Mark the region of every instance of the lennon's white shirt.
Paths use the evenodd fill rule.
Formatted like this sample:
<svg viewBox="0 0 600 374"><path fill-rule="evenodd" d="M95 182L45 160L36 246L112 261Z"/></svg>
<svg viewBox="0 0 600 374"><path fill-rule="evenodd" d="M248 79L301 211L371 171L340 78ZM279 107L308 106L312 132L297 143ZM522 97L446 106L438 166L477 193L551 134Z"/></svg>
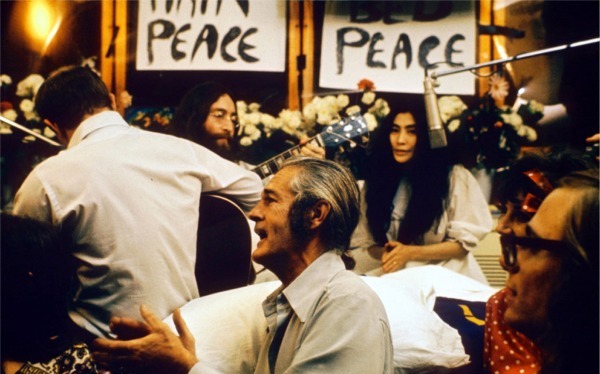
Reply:
<svg viewBox="0 0 600 374"><path fill-rule="evenodd" d="M146 304L162 319L178 307L199 296L194 273L200 192L218 192L234 198L247 212L259 201L263 186L258 176L192 142L171 136L145 131L129 126L117 112L105 111L84 120L75 131L67 149L41 163L32 171L16 194L14 214L50 222L69 235L74 243L73 254L76 259L78 288L71 298L69 314L75 322L97 336L108 335L110 316L124 316L139 319L139 304Z"/></svg>

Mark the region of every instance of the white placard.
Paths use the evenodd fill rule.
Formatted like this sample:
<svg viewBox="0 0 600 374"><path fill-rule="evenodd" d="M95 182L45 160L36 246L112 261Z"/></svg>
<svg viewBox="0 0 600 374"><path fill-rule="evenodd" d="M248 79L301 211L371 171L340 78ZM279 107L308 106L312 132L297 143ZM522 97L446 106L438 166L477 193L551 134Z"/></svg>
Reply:
<svg viewBox="0 0 600 374"><path fill-rule="evenodd" d="M319 86L340 89L357 89L357 83L362 79L373 81L377 91L412 93L423 93L423 80L425 76L425 66L439 62L451 63L456 65L439 64L436 71L446 71L454 68L474 65L476 60L476 27L475 6L472 1L347 1L343 2L329 2L326 7L323 29ZM471 95L475 93L475 78L469 72L439 77L440 86L435 90L439 94L458 94Z"/></svg>
<svg viewBox="0 0 600 374"><path fill-rule="evenodd" d="M214 70L280 72L285 71L286 33L286 5L285 1L271 0L248 1L236 0L144 0L139 2L136 61L136 69L141 70Z"/></svg>

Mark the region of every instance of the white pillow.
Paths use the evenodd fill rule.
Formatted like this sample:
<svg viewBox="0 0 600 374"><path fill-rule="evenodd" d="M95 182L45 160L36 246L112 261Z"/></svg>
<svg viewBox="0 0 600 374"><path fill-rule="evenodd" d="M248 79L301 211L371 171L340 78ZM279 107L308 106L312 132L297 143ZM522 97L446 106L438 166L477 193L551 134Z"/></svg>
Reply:
<svg viewBox="0 0 600 374"><path fill-rule="evenodd" d="M416 287L410 283L400 282L390 278L368 277L361 278L377 293L385 307L390 325L393 345L395 373L402 373L407 369L419 369L435 367L453 368L468 364L470 358L465 353L461 338L458 331L446 324L433 310L435 299L432 287Z"/></svg>
<svg viewBox="0 0 600 374"><path fill-rule="evenodd" d="M200 362L204 363L217 372L234 374L243 373L253 373L257 357L263 340L266 335L267 324L262 308L262 301L273 291L282 284L278 281L262 283L213 294L195 299L180 308L182 316L195 338L196 346L196 354ZM170 314L164 321L170 326L172 330L176 331Z"/></svg>
<svg viewBox="0 0 600 374"><path fill-rule="evenodd" d="M268 294L279 286L281 282L275 281L244 287L199 298L191 301L181 308L182 315L196 340L196 353L200 362L204 362L214 370L223 373L252 373L254 368L261 344L266 334L266 323L261 304ZM432 309L435 298L432 286L423 287L389 278L361 277L378 294L387 311L393 341L395 373L402 373L407 369L418 369L436 366L451 368L469 363L469 356L465 354L460 337L457 331L444 323ZM164 320L174 329L171 315Z"/></svg>
<svg viewBox="0 0 600 374"><path fill-rule="evenodd" d="M480 301L485 302L498 290L464 275L458 273L444 267L436 265L426 265L423 266L407 268L399 271L383 275L382 278L387 279L395 279L403 284L409 284L421 289L425 288L432 287L436 296L471 301Z"/></svg>

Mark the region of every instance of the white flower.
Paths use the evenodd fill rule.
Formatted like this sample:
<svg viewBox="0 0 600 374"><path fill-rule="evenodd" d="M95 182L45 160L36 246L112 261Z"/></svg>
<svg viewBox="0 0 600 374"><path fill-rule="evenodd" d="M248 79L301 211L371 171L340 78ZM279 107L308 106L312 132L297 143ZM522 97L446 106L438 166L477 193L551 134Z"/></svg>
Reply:
<svg viewBox="0 0 600 374"><path fill-rule="evenodd" d="M378 124L378 122L376 118L373 114L369 113L366 113L364 116L365 122L366 120L368 130L369 132L373 131L377 128Z"/></svg>
<svg viewBox="0 0 600 374"><path fill-rule="evenodd" d="M7 124L3 122L0 122L0 134L12 134L12 130L11 127ZM2 114L4 115L4 111Z"/></svg>
<svg viewBox="0 0 600 374"><path fill-rule="evenodd" d="M329 110L320 110L317 114L317 121L318 123L327 125L328 124L332 121L333 118Z"/></svg>
<svg viewBox="0 0 600 374"><path fill-rule="evenodd" d="M278 117L274 119L274 124L273 122L272 128L273 130L280 129L283 127L284 123L284 121L279 117Z"/></svg>
<svg viewBox="0 0 600 374"><path fill-rule="evenodd" d="M56 136L56 134L52 129L47 126L45 126L43 131L43 135L49 138L52 138Z"/></svg>
<svg viewBox="0 0 600 374"><path fill-rule="evenodd" d="M335 96L331 95L328 95L323 98L322 103L324 103L330 108L336 108L338 104L337 99Z"/></svg>
<svg viewBox="0 0 600 374"><path fill-rule="evenodd" d="M39 88L45 80L41 75L37 74L32 74L17 84L16 95L22 97L32 97L36 95Z"/></svg>
<svg viewBox="0 0 600 374"><path fill-rule="evenodd" d="M531 112L536 113L543 113L544 109L544 105L534 100L531 100L528 104Z"/></svg>
<svg viewBox="0 0 600 374"><path fill-rule="evenodd" d="M489 80L490 88L489 93L494 100L503 100L507 95L508 97L509 84L502 76L492 75Z"/></svg>
<svg viewBox="0 0 600 374"><path fill-rule="evenodd" d="M517 130L517 134L522 137L526 138L529 141L535 141L537 138L537 134L535 130L529 126L523 125L524 126L520 126Z"/></svg>
<svg viewBox="0 0 600 374"><path fill-rule="evenodd" d="M26 115L34 110L34 104L32 100L28 99L23 99L21 102L19 107Z"/></svg>
<svg viewBox="0 0 600 374"><path fill-rule="evenodd" d="M5 74L1 74L0 77L0 86L4 85L8 85L12 84L12 80L11 77Z"/></svg>
<svg viewBox="0 0 600 374"><path fill-rule="evenodd" d="M457 130L461 123L459 119L454 119L450 121L447 126L449 132L453 132Z"/></svg>
<svg viewBox="0 0 600 374"><path fill-rule="evenodd" d="M253 142L251 138L247 136L245 136L241 138L239 142L240 144L241 145L246 147L250 146Z"/></svg>
<svg viewBox="0 0 600 374"><path fill-rule="evenodd" d="M279 113L279 117L285 122L283 123L288 123L291 119L293 117L293 113L292 111L288 109L284 109Z"/></svg>
<svg viewBox="0 0 600 374"><path fill-rule="evenodd" d="M371 113L376 116L382 118L388 115L390 111L390 109L388 103L383 99L380 98L375 101L374 105L369 108L367 112Z"/></svg>
<svg viewBox="0 0 600 374"><path fill-rule="evenodd" d="M8 109L1 113L2 116L12 121L14 121L17 119L18 115L18 113L13 109Z"/></svg>
<svg viewBox="0 0 600 374"><path fill-rule="evenodd" d="M526 137L528 141L533 142L537 140L537 132L532 128L528 126L525 126L527 130L527 134Z"/></svg>
<svg viewBox="0 0 600 374"><path fill-rule="evenodd" d="M120 103L123 107L123 108L127 108L131 106L132 104L132 97L129 93L129 92L125 90L126 91L122 91L119 97Z"/></svg>
<svg viewBox="0 0 600 374"><path fill-rule="evenodd" d="M365 104L366 105L370 105L374 101L376 96L374 92L372 91L367 91L363 93L361 100L361 102Z"/></svg>
<svg viewBox="0 0 600 374"><path fill-rule="evenodd" d="M28 121L32 121L39 122L41 121L41 119L36 111L32 111L30 112L24 112L25 119Z"/></svg>
<svg viewBox="0 0 600 374"><path fill-rule="evenodd" d="M316 119L317 112L314 104L312 103L308 103L303 109L303 114L306 120L314 122Z"/></svg>
<svg viewBox="0 0 600 374"><path fill-rule="evenodd" d="M338 108L342 109L349 105L350 100L349 99L348 95L341 94L337 96L337 102Z"/></svg>
<svg viewBox="0 0 600 374"><path fill-rule="evenodd" d="M251 112L258 112L261 106L257 103L252 103L248 105L248 110Z"/></svg>
<svg viewBox="0 0 600 374"><path fill-rule="evenodd" d="M251 134L250 133L250 138L254 141L258 140L261 136L261 131L256 131Z"/></svg>
<svg viewBox="0 0 600 374"><path fill-rule="evenodd" d="M275 122L275 118L269 114L261 113L261 116L260 121L265 127L270 129L274 128Z"/></svg>
<svg viewBox="0 0 600 374"><path fill-rule="evenodd" d="M255 126L259 124L261 119L261 114L258 112L251 112L246 116L250 124Z"/></svg>
<svg viewBox="0 0 600 374"><path fill-rule="evenodd" d="M454 118L459 117L464 110L468 109L467 105L457 96L443 96L438 99L438 104L441 118L444 123L448 122L450 119ZM455 129L449 131L454 131L458 127L457 125Z"/></svg>
<svg viewBox="0 0 600 374"><path fill-rule="evenodd" d="M257 132L259 132L258 128L254 125L249 125L244 127L244 134L250 136Z"/></svg>
<svg viewBox="0 0 600 374"><path fill-rule="evenodd" d="M360 106L356 105L349 107L346 110L346 114L350 116L350 115L357 114L361 112L361 110Z"/></svg>
<svg viewBox="0 0 600 374"><path fill-rule="evenodd" d="M523 125L523 122L521 116L515 113L512 112L508 113L504 113L500 115L505 123L510 125L516 130Z"/></svg>
<svg viewBox="0 0 600 374"><path fill-rule="evenodd" d="M245 113L247 110L247 104L243 101L237 101L236 104L237 112L240 113Z"/></svg>
<svg viewBox="0 0 600 374"><path fill-rule="evenodd" d="M239 123L242 128L248 126L252 126L253 124L250 119L247 115L243 115L239 117Z"/></svg>
<svg viewBox="0 0 600 374"><path fill-rule="evenodd" d="M292 129L299 129L302 123L302 122L301 118L297 116L293 116L286 125Z"/></svg>

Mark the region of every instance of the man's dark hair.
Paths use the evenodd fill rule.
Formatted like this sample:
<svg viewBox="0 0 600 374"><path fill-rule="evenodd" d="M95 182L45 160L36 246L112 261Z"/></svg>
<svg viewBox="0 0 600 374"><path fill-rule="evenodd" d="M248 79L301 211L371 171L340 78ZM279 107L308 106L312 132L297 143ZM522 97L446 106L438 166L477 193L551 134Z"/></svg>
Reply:
<svg viewBox="0 0 600 374"><path fill-rule="evenodd" d="M16 360L27 361L46 361L65 350L63 339L52 339L56 336L63 338L67 316L67 299L73 277L72 266L72 258L67 251L68 245L57 229L49 224L31 219L2 213L0 217L1 225L5 235L1 235L1 279L3 288L1 294L2 318L2 355Z"/></svg>
<svg viewBox="0 0 600 374"><path fill-rule="evenodd" d="M58 124L61 129L73 129L77 127L85 115L93 114L98 109L111 107L112 103L108 89L99 76L88 67L71 66L60 69L52 73L48 79L41 86L35 98L35 106L37 111L42 118Z"/></svg>
<svg viewBox="0 0 600 374"><path fill-rule="evenodd" d="M210 112L210 108L218 99L224 95L229 95L234 101L234 97L229 89L222 85L216 82L209 81L198 84L185 94L176 110L174 118L168 129L170 134L189 140L201 145L206 146L211 145L207 140L207 136L204 124Z"/></svg>
<svg viewBox="0 0 600 374"><path fill-rule="evenodd" d="M597 164L587 159L583 154L572 149L562 149L558 148L544 153L537 153L529 152L525 153L506 170L498 175L498 187L494 194L493 199L497 204L505 204L508 202L518 203L519 196L527 193L531 193L537 196L537 190L535 185L524 173L533 170L537 170L543 173L553 188L556 187L558 180L570 173L585 170L597 168ZM542 199L546 196L538 196Z"/></svg>

